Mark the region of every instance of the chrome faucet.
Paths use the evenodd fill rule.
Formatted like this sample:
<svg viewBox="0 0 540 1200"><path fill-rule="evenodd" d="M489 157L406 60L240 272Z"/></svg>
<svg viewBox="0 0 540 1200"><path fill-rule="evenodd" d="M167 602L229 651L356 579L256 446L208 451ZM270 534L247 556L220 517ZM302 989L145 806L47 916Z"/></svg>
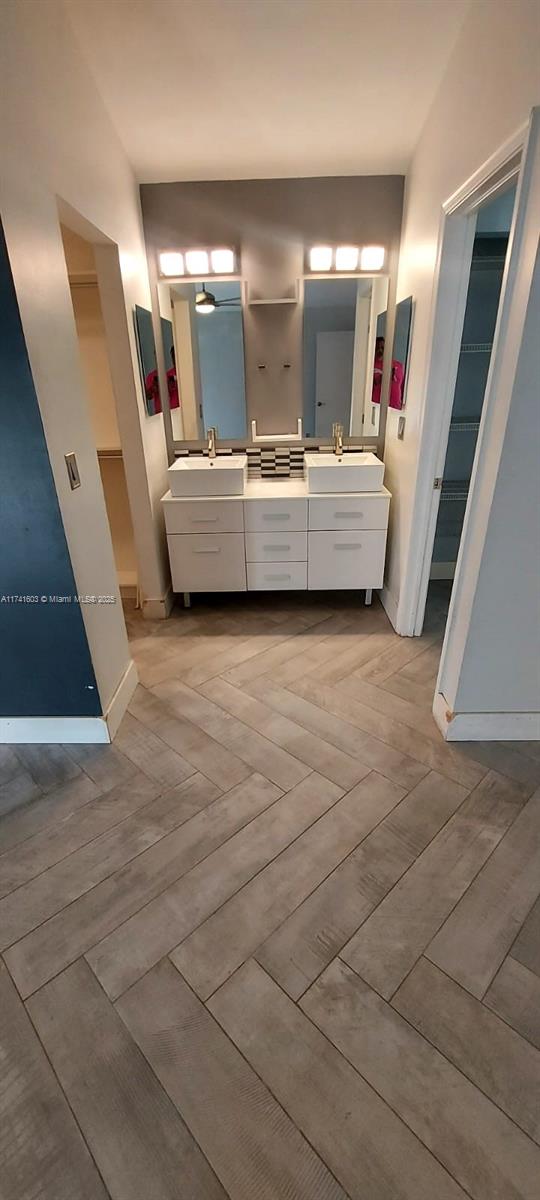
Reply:
<svg viewBox="0 0 540 1200"><path fill-rule="evenodd" d="M332 428L333 440L333 453L341 458L343 451L343 424L334 421Z"/></svg>
<svg viewBox="0 0 540 1200"><path fill-rule="evenodd" d="M216 443L217 431L215 427L209 427L207 431L208 442L207 446L208 450L208 456L211 460L216 458Z"/></svg>

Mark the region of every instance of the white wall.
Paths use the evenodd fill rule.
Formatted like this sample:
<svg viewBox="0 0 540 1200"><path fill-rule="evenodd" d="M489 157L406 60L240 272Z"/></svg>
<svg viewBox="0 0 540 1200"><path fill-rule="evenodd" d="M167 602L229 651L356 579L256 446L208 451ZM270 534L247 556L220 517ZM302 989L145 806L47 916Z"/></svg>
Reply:
<svg viewBox="0 0 540 1200"><path fill-rule="evenodd" d="M77 229L84 237L118 244L129 330L130 372L136 360L131 309L136 302L150 307L145 251L142 235L138 191L133 174L73 35L60 0L0 0L3 101L0 131L2 165L0 207L27 346L78 592L117 595L115 566L85 393L58 218L57 196L91 225ZM126 411L118 414L121 434L129 430L130 447L122 436L125 454L138 455L138 486L134 489L126 460L143 590L151 598L163 597L168 581L159 498L166 489L166 458L161 417L146 418L140 385L131 378L124 392ZM84 605L83 614L103 708L106 708L130 660L122 612L118 605ZM76 451L82 483L81 489L71 492L63 459L66 451Z"/></svg>
<svg viewBox="0 0 540 1200"><path fill-rule="evenodd" d="M398 413L389 409L385 454L386 468L385 483L393 493L387 573L389 608L397 612L397 626L400 630L399 603L407 564L414 510L415 492L424 410L429 404L426 388L434 297L434 274L443 202L521 125L527 121L531 107L539 100L538 47L539 28L537 0L474 0L418 144L407 180L398 283L397 301L413 294L415 312L407 395L405 440L397 441Z"/></svg>

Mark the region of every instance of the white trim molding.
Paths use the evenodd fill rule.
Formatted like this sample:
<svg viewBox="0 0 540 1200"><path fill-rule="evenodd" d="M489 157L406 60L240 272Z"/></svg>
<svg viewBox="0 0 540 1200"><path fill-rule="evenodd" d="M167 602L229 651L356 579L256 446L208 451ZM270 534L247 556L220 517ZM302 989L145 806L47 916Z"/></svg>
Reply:
<svg viewBox="0 0 540 1200"><path fill-rule="evenodd" d="M378 592L380 601L394 629L398 632L397 628L398 610L398 601L385 583L379 593Z"/></svg>
<svg viewBox="0 0 540 1200"><path fill-rule="evenodd" d="M433 711L434 719L445 741L540 741L540 712L452 712L444 695L438 691L434 696Z"/></svg>
<svg viewBox="0 0 540 1200"><path fill-rule="evenodd" d="M0 744L104 744L112 742L138 682L138 676L134 662L131 660L114 694L106 712L103 716L89 717L11 717L0 718Z"/></svg>
<svg viewBox="0 0 540 1200"><path fill-rule="evenodd" d="M102 744L111 742L107 723L104 717L8 717L0 719L0 744L46 744L85 743Z"/></svg>
<svg viewBox="0 0 540 1200"><path fill-rule="evenodd" d="M170 585L164 596L160 597L143 597L141 606L144 619L153 620L158 620L167 618L171 612L174 602L174 594Z"/></svg>

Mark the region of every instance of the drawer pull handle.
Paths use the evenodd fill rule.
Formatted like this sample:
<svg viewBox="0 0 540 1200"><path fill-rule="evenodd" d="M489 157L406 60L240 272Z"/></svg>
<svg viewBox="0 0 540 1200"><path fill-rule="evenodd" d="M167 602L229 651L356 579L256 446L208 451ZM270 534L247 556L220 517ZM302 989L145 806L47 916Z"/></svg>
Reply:
<svg viewBox="0 0 540 1200"><path fill-rule="evenodd" d="M210 547L198 549L194 548L192 552L195 554L217 554L221 553L221 547Z"/></svg>
<svg viewBox="0 0 540 1200"><path fill-rule="evenodd" d="M218 516L213 516L211 517L207 517L191 518L193 523L213 523L218 521Z"/></svg>
<svg viewBox="0 0 540 1200"><path fill-rule="evenodd" d="M282 581L289 580L291 577L290 573L282 573L280 574L265 574L264 577L266 580L273 581Z"/></svg>
<svg viewBox="0 0 540 1200"><path fill-rule="evenodd" d="M263 520L269 521L274 520L290 520L290 513L276 513L274 514L263 514Z"/></svg>
<svg viewBox="0 0 540 1200"><path fill-rule="evenodd" d="M344 511L334 512L334 517L339 519L348 518L363 518L363 512Z"/></svg>
<svg viewBox="0 0 540 1200"><path fill-rule="evenodd" d="M361 548L362 544L360 543L334 543L334 549L339 550L348 550L357 549Z"/></svg>
<svg viewBox="0 0 540 1200"><path fill-rule="evenodd" d="M271 545L264 545L263 548L264 551L282 552L286 552L290 550L290 544L285 544L281 545L277 544L273 544Z"/></svg>

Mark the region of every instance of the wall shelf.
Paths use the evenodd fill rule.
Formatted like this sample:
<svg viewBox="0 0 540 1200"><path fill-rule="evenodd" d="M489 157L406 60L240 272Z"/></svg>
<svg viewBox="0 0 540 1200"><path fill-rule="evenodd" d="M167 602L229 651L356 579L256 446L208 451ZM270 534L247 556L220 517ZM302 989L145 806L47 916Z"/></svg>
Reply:
<svg viewBox="0 0 540 1200"><path fill-rule="evenodd" d="M493 346L493 342L487 343L463 343L460 348L460 354L475 354L482 353L484 354L491 353Z"/></svg>
<svg viewBox="0 0 540 1200"><path fill-rule="evenodd" d="M451 431L461 432L478 431L480 423L480 420L457 420L451 421L450 428Z"/></svg>
<svg viewBox="0 0 540 1200"><path fill-rule="evenodd" d="M469 484L469 480L443 480L441 491L441 500L448 501L462 501L466 500L468 496Z"/></svg>

